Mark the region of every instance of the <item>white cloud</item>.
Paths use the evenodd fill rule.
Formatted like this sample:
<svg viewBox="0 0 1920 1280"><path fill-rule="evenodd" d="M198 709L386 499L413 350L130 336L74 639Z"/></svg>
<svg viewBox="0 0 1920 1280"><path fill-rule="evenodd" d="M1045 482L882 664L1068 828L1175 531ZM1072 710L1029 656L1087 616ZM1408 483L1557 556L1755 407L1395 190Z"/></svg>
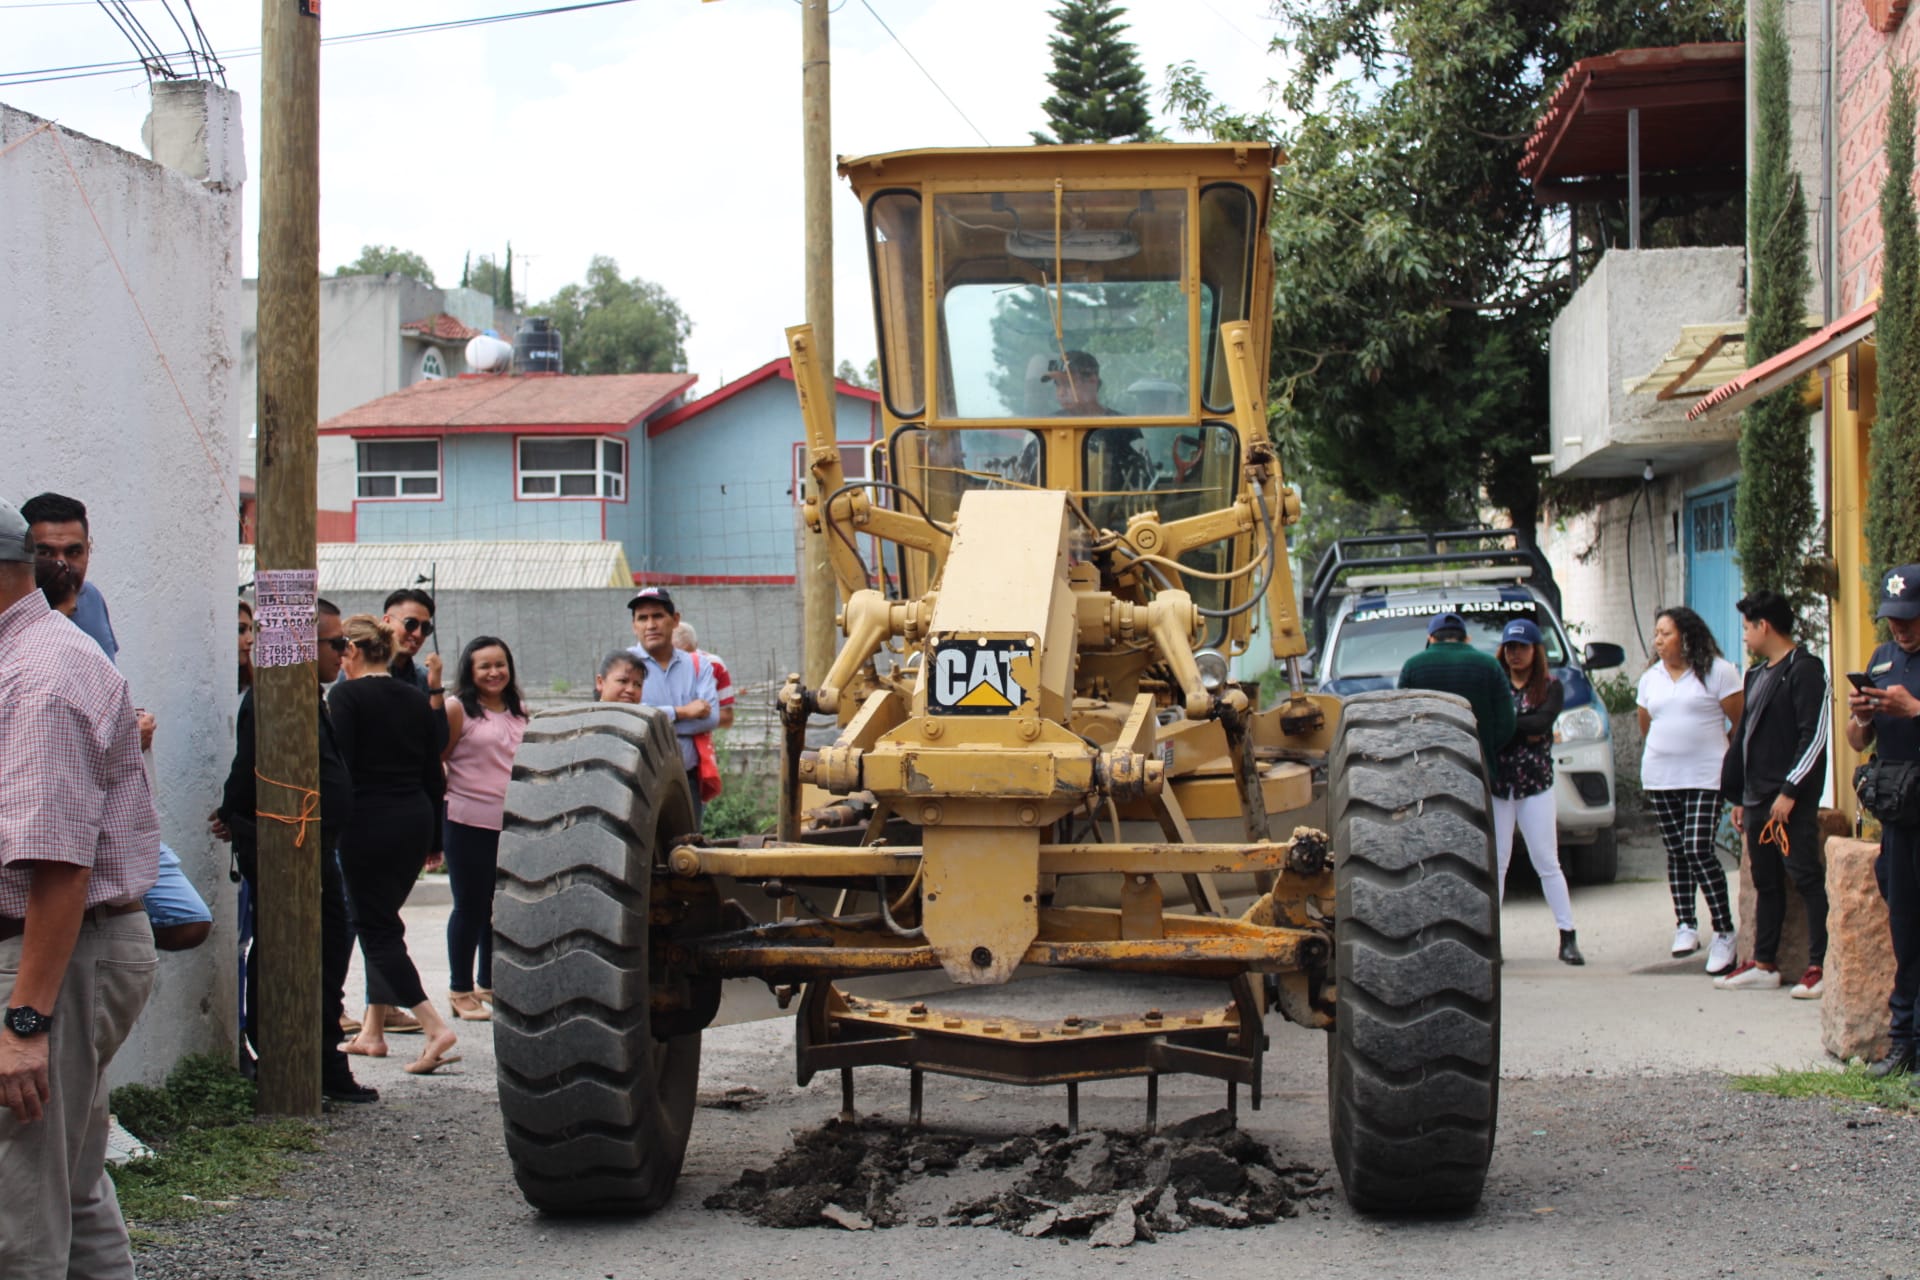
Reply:
<svg viewBox="0 0 1920 1280"><path fill-rule="evenodd" d="M784 353L783 328L803 319L799 7L794 0L644 0L634 5L445 33L330 47L323 51L321 265L329 271L368 243L395 244L424 254L442 284L457 283L464 253L515 250L515 282L541 299L580 275L595 252L615 256L624 272L660 281L695 321L687 355L704 391ZM1017 145L1041 124L1052 21L1042 0L869 0L909 49L994 145ZM844 0L833 16L833 150L846 156L923 146L978 146L979 138L857 0ZM1266 0L1134 0L1126 20L1156 94L1168 63L1194 59L1226 101L1251 107L1281 64L1263 46L1273 29ZM147 94L139 74L0 89L0 100L137 152ZM6 37L0 72L123 58L131 49L96 7L0 10ZM835 202L836 354L863 366L875 351L858 208L839 184ZM508 10L504 2L397 6L330 0L323 11L329 35ZM244 98L250 184L246 256L251 272L258 224L259 59L231 62L227 80ZM217 49L259 44L259 5L241 0L199 0L195 9ZM171 29L158 5L133 6L156 36Z"/></svg>

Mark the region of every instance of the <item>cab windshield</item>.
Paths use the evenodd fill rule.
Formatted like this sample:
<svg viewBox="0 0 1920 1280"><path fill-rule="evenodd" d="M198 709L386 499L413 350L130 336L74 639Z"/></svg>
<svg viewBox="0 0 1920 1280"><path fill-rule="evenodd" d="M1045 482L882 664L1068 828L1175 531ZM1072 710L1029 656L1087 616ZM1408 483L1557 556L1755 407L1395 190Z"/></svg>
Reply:
<svg viewBox="0 0 1920 1280"><path fill-rule="evenodd" d="M1535 622L1540 628L1550 667L1565 666L1569 661L1563 637L1531 602L1499 600L1429 605L1361 605L1349 616L1336 634L1327 668L1328 678L1396 677L1405 661L1426 646L1428 621L1439 611L1458 612L1467 624L1468 642L1485 653L1497 654L1505 624L1517 618Z"/></svg>
<svg viewBox="0 0 1920 1280"><path fill-rule="evenodd" d="M944 355L937 408L941 416L965 418L1186 414L1192 399L1190 287L1187 274L1188 192L1179 189L1046 191L942 193L933 200L936 260L941 289L938 318Z"/></svg>

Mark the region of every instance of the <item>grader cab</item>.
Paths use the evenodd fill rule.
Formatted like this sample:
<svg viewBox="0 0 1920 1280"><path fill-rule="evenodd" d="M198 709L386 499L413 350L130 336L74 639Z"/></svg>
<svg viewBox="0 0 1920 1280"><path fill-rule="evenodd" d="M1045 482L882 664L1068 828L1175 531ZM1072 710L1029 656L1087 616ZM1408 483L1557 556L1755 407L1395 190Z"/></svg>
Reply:
<svg viewBox="0 0 1920 1280"><path fill-rule="evenodd" d="M700 1042L726 979L758 978L795 1003L798 1079L837 1071L850 1111L857 1067L906 1069L917 1123L925 1073L1065 1088L1072 1121L1082 1081L1142 1078L1152 1124L1163 1074L1210 1076L1260 1106L1268 1013L1327 1037L1332 1147L1349 1199L1372 1212L1460 1209L1478 1201L1491 1152L1498 1078L1499 923L1483 761L1466 703L1444 695L1391 691L1342 701L1305 692L1298 660L1305 650L1283 531L1300 513L1267 430L1266 377L1274 267L1266 233L1276 151L1233 143L917 151L843 162L865 217L879 340L884 437L864 478L847 479L833 434L833 398L805 327L788 333L812 470L804 517L823 540L839 584L844 647L817 688L791 677L778 697L785 742L778 833L722 849L698 838L671 724L651 709L593 705L535 718L515 764L495 909L496 1043L507 1146L524 1195L546 1211L646 1211L665 1203L678 1176L694 1109ZM966 996L890 1001L840 983L919 972L928 986L998 987L1025 967L1058 967L1130 975L1217 982L1212 1004L1049 1021L967 1011ZM1228 673L1262 628L1287 685L1272 707ZM808 746L808 727L838 725L831 745Z"/></svg>

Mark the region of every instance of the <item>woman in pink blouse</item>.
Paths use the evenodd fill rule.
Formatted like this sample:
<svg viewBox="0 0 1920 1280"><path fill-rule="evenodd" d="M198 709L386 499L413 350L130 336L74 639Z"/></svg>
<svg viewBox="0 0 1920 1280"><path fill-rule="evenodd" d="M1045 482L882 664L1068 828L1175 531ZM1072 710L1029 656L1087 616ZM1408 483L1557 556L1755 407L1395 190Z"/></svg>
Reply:
<svg viewBox="0 0 1920 1280"><path fill-rule="evenodd" d="M448 744L443 755L446 773L446 816L444 849L453 902L447 928L450 975L449 1005L458 1019L488 1021L491 1001L491 911L505 795L515 754L527 722L510 649L500 638L480 635L466 645L458 665L453 697L447 702Z"/></svg>

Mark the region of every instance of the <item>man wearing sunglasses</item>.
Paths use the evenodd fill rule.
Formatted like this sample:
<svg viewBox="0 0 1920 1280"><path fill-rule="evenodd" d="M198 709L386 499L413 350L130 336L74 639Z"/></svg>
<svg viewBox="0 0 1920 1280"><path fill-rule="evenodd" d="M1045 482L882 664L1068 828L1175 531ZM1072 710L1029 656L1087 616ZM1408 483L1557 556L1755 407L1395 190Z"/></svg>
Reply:
<svg viewBox="0 0 1920 1280"><path fill-rule="evenodd" d="M438 652L430 652L417 664L416 657L434 631L434 602L431 595L417 588L402 588L389 594L384 603L384 621L394 627L396 635L395 657L389 664L389 672L395 678L411 681L430 697L436 710L444 710L444 690L442 686L442 659Z"/></svg>

